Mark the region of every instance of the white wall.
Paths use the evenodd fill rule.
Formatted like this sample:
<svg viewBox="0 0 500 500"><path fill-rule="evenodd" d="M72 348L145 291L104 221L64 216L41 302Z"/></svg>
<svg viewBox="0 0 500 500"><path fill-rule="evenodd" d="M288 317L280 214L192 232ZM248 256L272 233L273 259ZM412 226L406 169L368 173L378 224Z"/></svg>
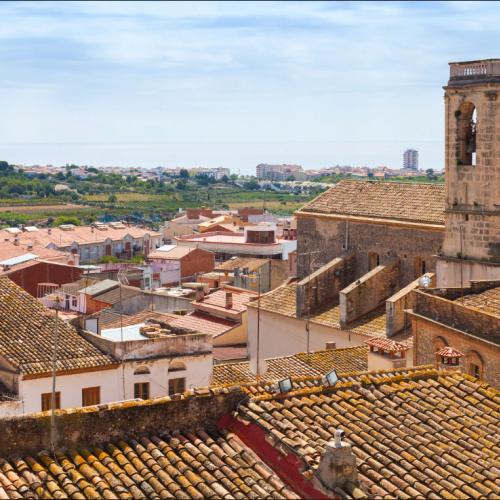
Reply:
<svg viewBox="0 0 500 500"><path fill-rule="evenodd" d="M306 320L301 320L266 311L260 311L260 332L259 351L261 359L290 355L302 352L307 352ZM364 344L368 337L343 331L335 328L317 324L310 322L310 328L309 341L310 351L324 350L327 342L336 342L337 348L350 347ZM250 359L255 359L257 352L257 309L253 307L248 307L248 350Z"/></svg>
<svg viewBox="0 0 500 500"><path fill-rule="evenodd" d="M134 398L134 384L138 382L150 382L150 398L168 395L168 379L173 378L186 378L186 389L197 386L207 386L212 372L213 360L212 353L198 356L185 356L145 360L129 361L115 369L58 376L56 380L56 390L61 392L61 408L80 407L82 403L82 388L100 386L101 404ZM15 410L5 407L5 413L0 402L0 418L4 413L15 414L11 412L16 410L18 414L36 412L41 411L41 393L51 393L52 387L52 380L50 376L42 378L20 381L20 394L21 404ZM171 361L182 361L186 366L186 370L168 373L168 369ZM144 365L149 367L150 374L140 375L134 375L135 368ZM125 384L125 399L123 395L123 380Z"/></svg>

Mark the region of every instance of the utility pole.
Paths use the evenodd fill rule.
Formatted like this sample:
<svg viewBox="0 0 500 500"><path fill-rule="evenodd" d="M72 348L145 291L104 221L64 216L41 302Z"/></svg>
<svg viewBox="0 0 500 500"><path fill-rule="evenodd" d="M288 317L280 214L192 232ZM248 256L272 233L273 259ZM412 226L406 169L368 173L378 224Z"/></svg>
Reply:
<svg viewBox="0 0 500 500"><path fill-rule="evenodd" d="M258 291L257 314L257 373L256 378L257 376L257 382L259 382L259 378L260 376L259 371L260 337L260 309L261 287L261 271L259 268L258 275Z"/></svg>

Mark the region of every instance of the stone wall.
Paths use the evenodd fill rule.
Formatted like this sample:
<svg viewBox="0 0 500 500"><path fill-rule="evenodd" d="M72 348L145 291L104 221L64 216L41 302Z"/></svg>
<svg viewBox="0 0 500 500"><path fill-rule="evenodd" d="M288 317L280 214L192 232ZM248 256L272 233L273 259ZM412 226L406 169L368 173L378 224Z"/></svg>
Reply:
<svg viewBox="0 0 500 500"><path fill-rule="evenodd" d="M472 364L479 366L481 370L480 377L495 388L500 389L500 346L465 334L451 327L410 314L414 341L414 365L433 364L439 367L435 352L445 345L455 348L465 355L459 359L459 368L466 373L473 374Z"/></svg>
<svg viewBox="0 0 500 500"><path fill-rule="evenodd" d="M329 263L325 265L302 280L297 284L296 299L296 313L298 319L317 311L324 307L334 305L338 303L338 293L345 287L355 279L354 265L354 254L351 253L334 259Z"/></svg>
<svg viewBox="0 0 500 500"><path fill-rule="evenodd" d="M414 281L386 300L386 328L387 336L390 337L403 330L409 325L409 321L407 320L405 310L413 308L416 302L416 296L410 292L419 287L420 278ZM425 273L431 280L431 286L435 286L435 275L432 273Z"/></svg>
<svg viewBox="0 0 500 500"><path fill-rule="evenodd" d="M444 229L424 229L399 227L389 224L377 224L338 220L332 218L301 214L298 218L298 248L297 273L299 278L303 278L309 274L310 262L315 261L324 264L343 254L347 249L356 253L355 266L355 279L370 271L368 254L372 252L379 255L379 264L384 265L390 262L395 257L399 257L401 262L398 288L402 288L424 273L416 271L416 263L419 259L425 263L425 272L434 272L436 265L436 255L441 247L443 239Z"/></svg>
<svg viewBox="0 0 500 500"><path fill-rule="evenodd" d="M182 430L191 430L214 427L221 417L236 409L237 405L246 397L240 390L226 394L195 395L179 400L172 400L168 397L145 401L138 401L101 405L97 407L87 407L83 409L56 410L57 442L56 448L69 448L81 445L90 446L112 440L122 439L128 435L140 435L149 433L160 434L165 431ZM4 457L29 455L50 448L50 411L26 416L0 419L0 456Z"/></svg>
<svg viewBox="0 0 500 500"><path fill-rule="evenodd" d="M416 304L414 310L417 314L434 320L438 322L451 327L474 335L485 336L491 336L491 340L500 338L500 317L489 314L465 306L458 300L453 301L418 290L411 292L416 294Z"/></svg>
<svg viewBox="0 0 500 500"><path fill-rule="evenodd" d="M347 287L340 291L339 297L340 301L340 321L341 325L345 325L357 319L380 306L385 302L385 300L396 292L399 279L400 263L399 259L394 259L385 266L380 265Z"/></svg>

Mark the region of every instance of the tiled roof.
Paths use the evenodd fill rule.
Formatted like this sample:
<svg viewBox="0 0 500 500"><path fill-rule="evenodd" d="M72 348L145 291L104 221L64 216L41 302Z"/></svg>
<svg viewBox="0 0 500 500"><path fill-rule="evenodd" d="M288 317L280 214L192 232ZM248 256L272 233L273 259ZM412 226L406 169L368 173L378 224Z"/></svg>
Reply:
<svg viewBox="0 0 500 500"><path fill-rule="evenodd" d="M216 266L216 271L232 271L236 268L241 268L239 269L248 268L251 273L252 272L258 269L268 262L268 259L248 258L240 257L232 258Z"/></svg>
<svg viewBox="0 0 500 500"><path fill-rule="evenodd" d="M375 337L365 342L368 346L372 347L388 352L400 352L408 350L408 346L402 344L390 339L386 338Z"/></svg>
<svg viewBox="0 0 500 500"><path fill-rule="evenodd" d="M137 296L141 294L142 290L136 287L122 285L111 290L105 292L99 295L95 295L93 298L101 302L104 302L111 305L117 304L120 302L120 298L123 301Z"/></svg>
<svg viewBox="0 0 500 500"><path fill-rule="evenodd" d="M46 308L36 299L6 277L0 277L0 356L19 369L25 374L38 374L51 372L52 368L51 360L53 349L54 327L55 319L53 313ZM109 356L104 354L92 344L79 335L72 326L60 320L58 324L58 334L59 338L56 370L61 371L99 367L114 364L115 360Z"/></svg>
<svg viewBox="0 0 500 500"><path fill-rule="evenodd" d="M38 259L43 259L48 261L67 262L68 258L65 252L57 250L50 249L40 245L36 245L30 246L26 243L21 243L18 245L14 245L14 236L7 233L0 236L0 262L15 257L19 257L28 254L28 253L37 255ZM0 233L5 233L5 231L0 231ZM10 238L7 242L4 240Z"/></svg>
<svg viewBox="0 0 500 500"><path fill-rule="evenodd" d="M177 328L182 328L202 333L208 333L215 337L216 337L230 330L239 325L239 323L226 319L213 316L199 312L195 312L193 313L179 316L171 315L168 324Z"/></svg>
<svg viewBox="0 0 500 500"><path fill-rule="evenodd" d="M334 369L342 373L366 370L368 350L364 345L350 348L327 350L309 353L301 353L290 356L267 359L267 372L260 379L268 381L277 381L286 377L321 376L326 374ZM252 383L256 381L256 376L250 372L250 362L245 361L234 363L218 364L213 367L212 385L223 385L247 383Z"/></svg>
<svg viewBox="0 0 500 500"><path fill-rule="evenodd" d="M195 308L198 306L204 309L211 309L215 311L222 311L245 312L247 309L247 304L251 301L256 299L257 295L256 293L241 289L231 287L218 290L205 296L203 300L199 302L195 301L192 303ZM226 292L232 292L233 306L229 309L225 308Z"/></svg>
<svg viewBox="0 0 500 500"><path fill-rule="evenodd" d="M404 498L496 498L500 489L500 473L498 459L500 452L499 393L483 382L458 372L440 372L430 369L419 369L392 376L381 377L368 372L351 382L340 380L334 388L309 388L282 395L257 397L240 407L240 414L261 427L276 440L283 443L305 463L306 474L317 468L326 443L333 439L333 432L340 427L345 433L345 440L352 445L362 489L371 497Z"/></svg>
<svg viewBox="0 0 500 500"><path fill-rule="evenodd" d="M480 293L467 295L463 297L463 305L479 309L484 312L500 317L500 286ZM458 302L462 302L461 298L456 301Z"/></svg>
<svg viewBox="0 0 500 500"><path fill-rule="evenodd" d="M446 347L441 348L436 354L443 357L463 357L464 355L463 353L456 349L448 346L444 346Z"/></svg>
<svg viewBox="0 0 500 500"><path fill-rule="evenodd" d="M107 230L102 231L97 229L92 230L91 226L76 226L70 230L63 230L59 227L49 228L41 228L37 231L31 232L22 232L18 234L21 246L30 244L37 246L45 247L52 243L58 247L67 247L76 241L79 245L90 244L99 244L109 239L113 241L121 241L126 235L130 235L135 239L142 238L146 234L156 237L161 235L159 232L149 230L135 226L120 228L113 228L107 225ZM13 239L13 235L4 230L0 230L0 241L4 241L5 238Z"/></svg>
<svg viewBox="0 0 500 500"><path fill-rule="evenodd" d="M61 285L60 290L65 293L70 295L77 296L80 291L81 290L91 286L101 281L94 278L88 277L84 277L74 282Z"/></svg>
<svg viewBox="0 0 500 500"><path fill-rule="evenodd" d="M290 283L281 286L261 296L260 303L261 310L267 311L294 318L296 318L296 283ZM370 336L386 336L386 317L385 306L383 306L354 321L342 329L350 331L358 334ZM335 305L311 314L310 318L310 322L340 329L340 305ZM257 308L257 300L247 306Z"/></svg>
<svg viewBox="0 0 500 500"><path fill-rule="evenodd" d="M123 314L120 318L120 314L113 312L113 321L106 324L106 328L117 328L121 326L129 326L144 323L149 320L158 321L167 323L171 320L174 315L152 311L144 310L132 315ZM102 327L102 321L101 323L101 329Z"/></svg>
<svg viewBox="0 0 500 500"><path fill-rule="evenodd" d="M343 180L325 192L303 207L299 212L307 212L375 218L420 223L444 225L445 194L444 185L434 184L400 183L391 182Z"/></svg>
<svg viewBox="0 0 500 500"><path fill-rule="evenodd" d="M195 433L178 433L157 435L137 436L115 442L108 442L94 448L86 448L57 453L55 460L46 450L35 456L6 460L0 458L0 498L87 498L98 499L131 498L136 499L161 498L194 499L213 498L298 498L259 458L253 451L242 443L234 434L225 431L215 432L199 431Z"/></svg>

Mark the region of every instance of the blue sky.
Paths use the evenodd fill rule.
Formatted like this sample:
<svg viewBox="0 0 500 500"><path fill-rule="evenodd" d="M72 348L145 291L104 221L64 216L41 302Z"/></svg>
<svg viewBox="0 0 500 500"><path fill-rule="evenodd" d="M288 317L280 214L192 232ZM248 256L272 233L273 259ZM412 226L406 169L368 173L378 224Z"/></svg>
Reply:
<svg viewBox="0 0 500 500"><path fill-rule="evenodd" d="M242 173L253 173L258 162L298 163L309 169L340 164L400 167L404 148L419 148L421 168L443 168L443 89L448 77L448 61L500 57L500 3L486 2L239 2L203 3L119 2L0 2L0 158L14 163L118 165L165 166L225 166Z"/></svg>

